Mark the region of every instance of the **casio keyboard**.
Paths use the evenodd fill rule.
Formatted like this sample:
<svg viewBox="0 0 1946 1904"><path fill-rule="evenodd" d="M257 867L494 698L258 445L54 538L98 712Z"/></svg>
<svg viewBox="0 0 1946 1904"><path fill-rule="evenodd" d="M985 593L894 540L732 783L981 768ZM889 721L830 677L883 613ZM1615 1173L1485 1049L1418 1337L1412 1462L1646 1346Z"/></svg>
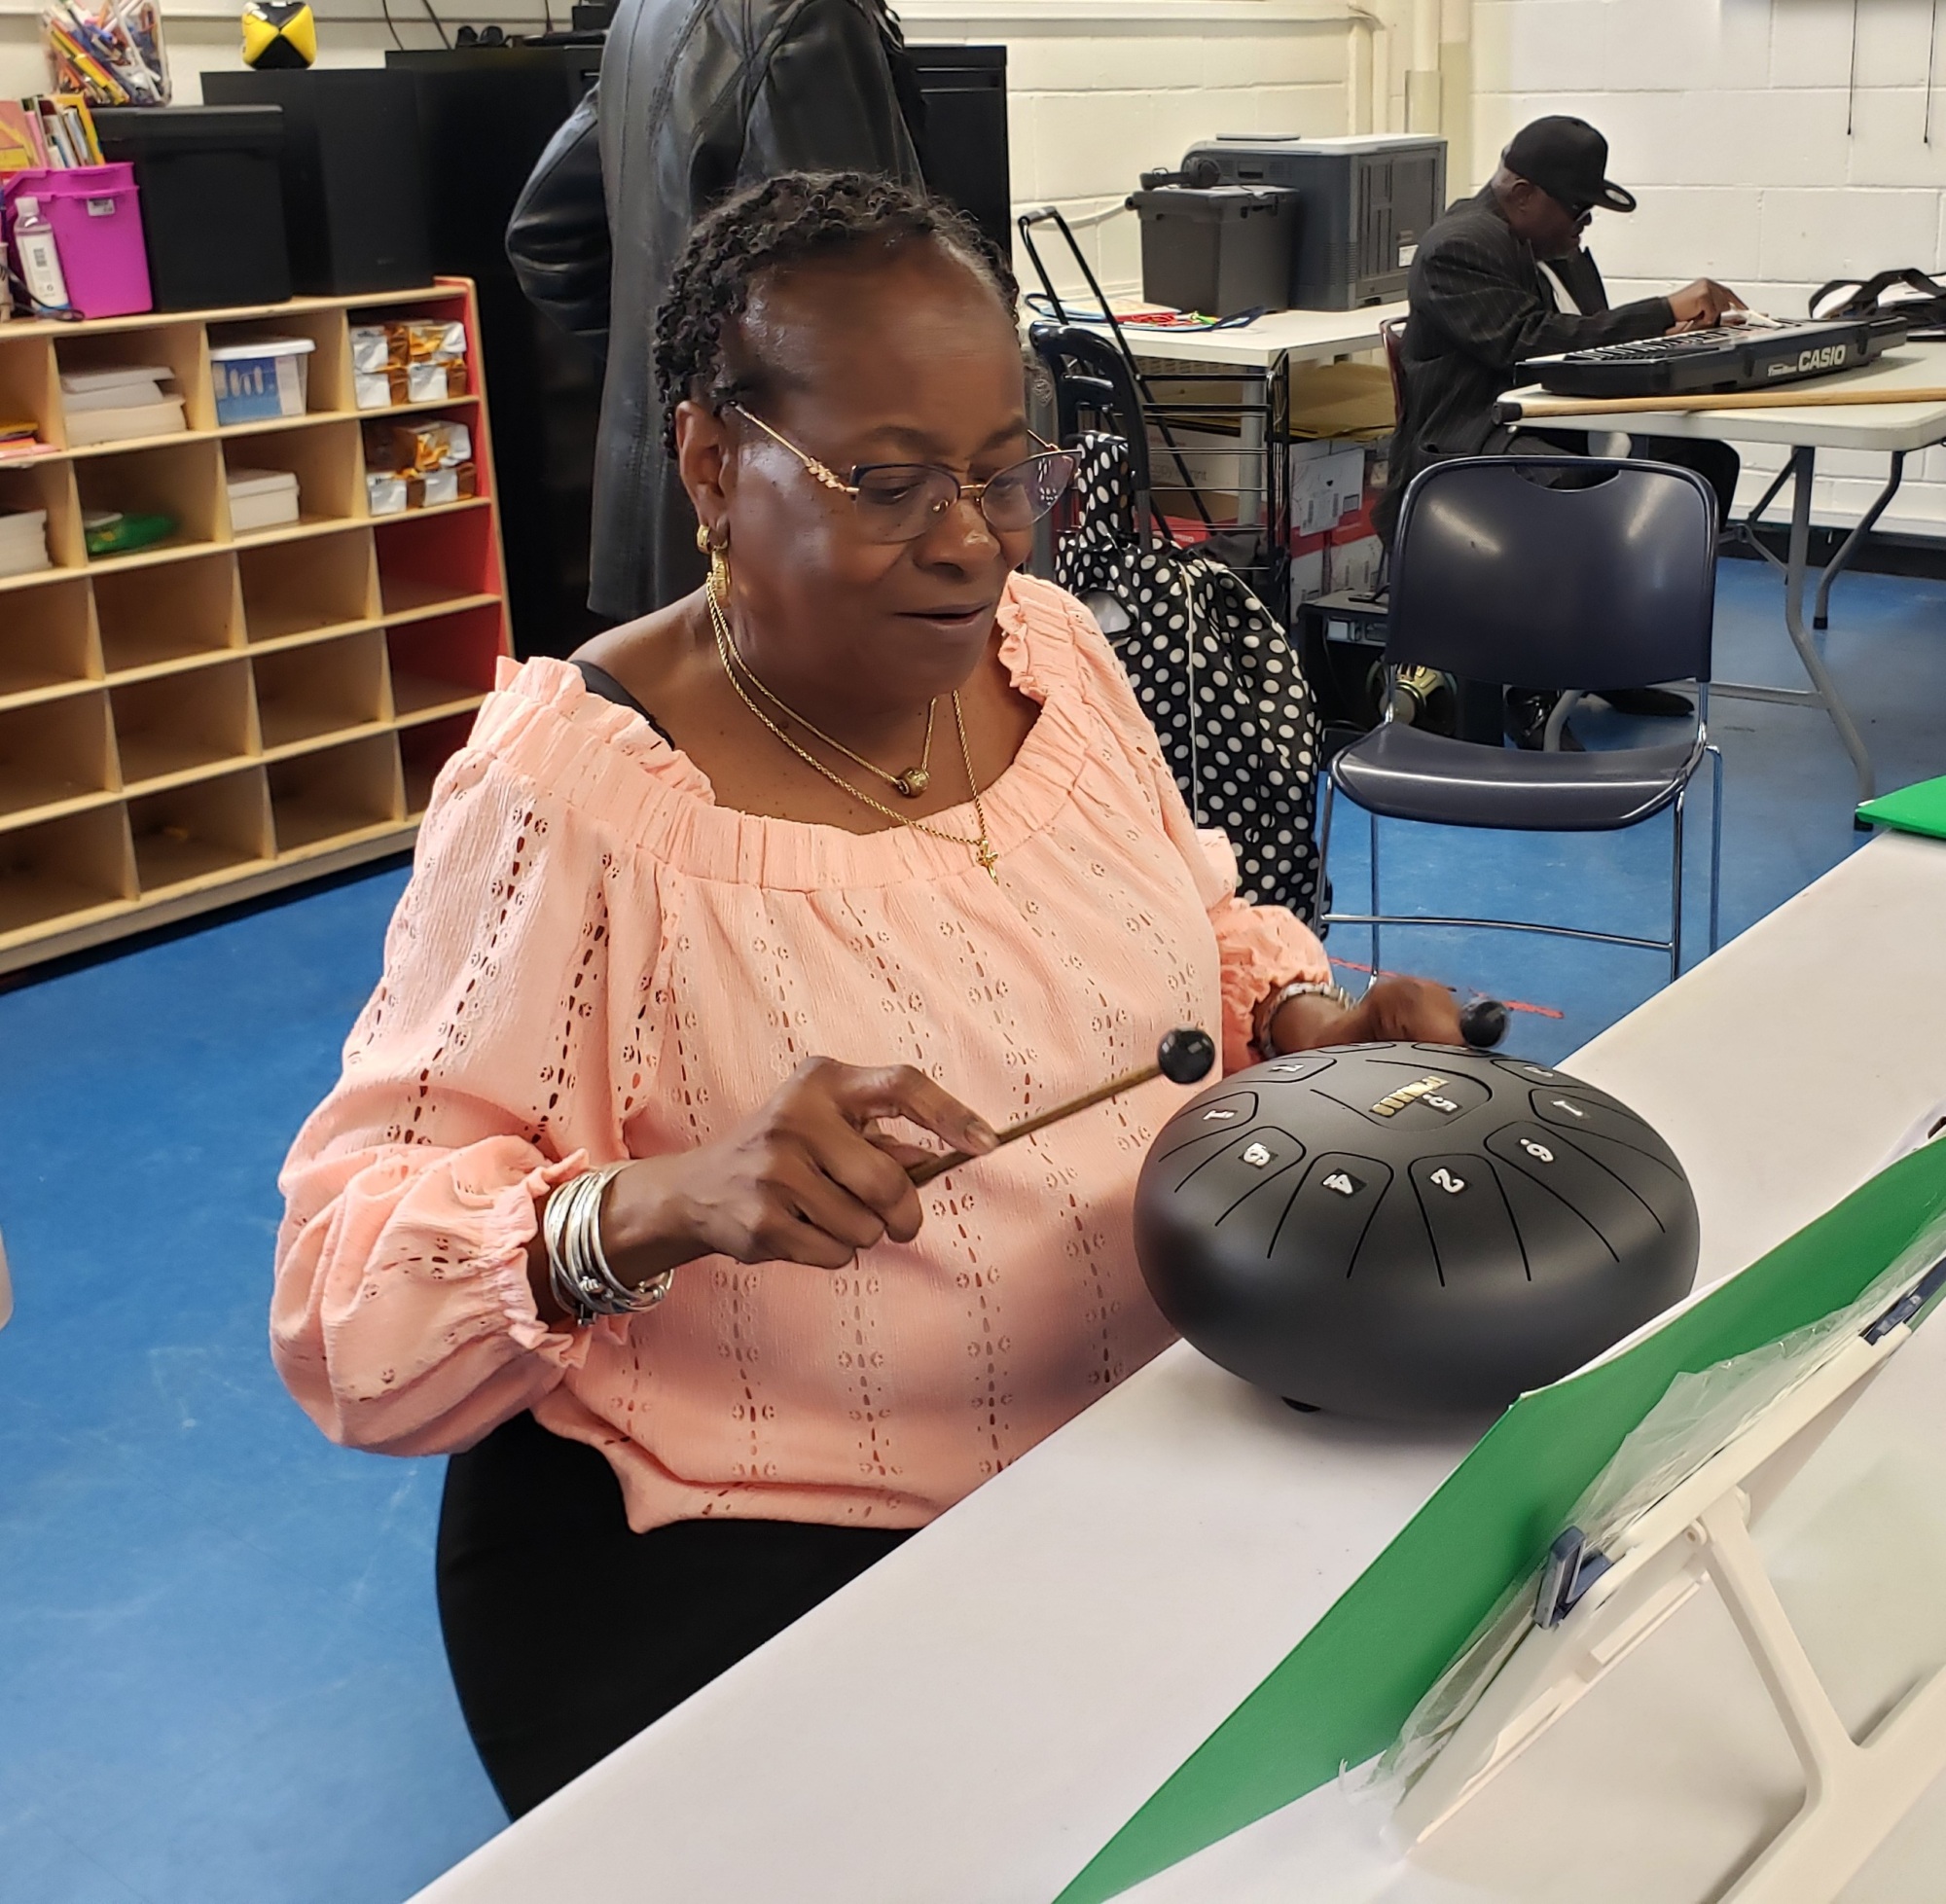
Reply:
<svg viewBox="0 0 1946 1904"><path fill-rule="evenodd" d="M1908 325L1900 317L1880 315L1865 319L1783 321L1768 325L1712 328L1528 359L1520 369L1549 393L1589 398L1617 398L1742 391L1829 375L1870 363L1887 349L1904 341Z"/></svg>

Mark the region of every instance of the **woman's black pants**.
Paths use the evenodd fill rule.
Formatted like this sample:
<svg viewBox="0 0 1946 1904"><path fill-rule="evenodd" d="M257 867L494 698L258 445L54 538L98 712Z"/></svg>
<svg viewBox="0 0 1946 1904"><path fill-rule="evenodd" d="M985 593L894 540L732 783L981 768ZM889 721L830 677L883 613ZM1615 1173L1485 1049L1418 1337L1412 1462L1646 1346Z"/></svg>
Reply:
<svg viewBox="0 0 1946 1904"><path fill-rule="evenodd" d="M728 1519L680 1522L637 1535L627 1527L619 1482L598 1451L552 1434L523 1412L449 1462L438 1535L437 1595L448 1656L467 1727L497 1793L513 1817L529 1810L882 1558L907 1536L900 1530Z"/></svg>

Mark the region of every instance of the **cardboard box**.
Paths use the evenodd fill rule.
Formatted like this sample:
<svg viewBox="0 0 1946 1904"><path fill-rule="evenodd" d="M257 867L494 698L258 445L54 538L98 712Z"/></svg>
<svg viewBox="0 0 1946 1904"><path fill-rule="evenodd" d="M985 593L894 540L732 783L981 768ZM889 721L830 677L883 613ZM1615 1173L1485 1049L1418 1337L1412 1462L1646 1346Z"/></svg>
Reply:
<svg viewBox="0 0 1946 1904"><path fill-rule="evenodd" d="M1366 458L1363 445L1329 439L1293 443L1288 449L1290 521L1293 531L1302 535L1327 532L1358 508L1363 495Z"/></svg>

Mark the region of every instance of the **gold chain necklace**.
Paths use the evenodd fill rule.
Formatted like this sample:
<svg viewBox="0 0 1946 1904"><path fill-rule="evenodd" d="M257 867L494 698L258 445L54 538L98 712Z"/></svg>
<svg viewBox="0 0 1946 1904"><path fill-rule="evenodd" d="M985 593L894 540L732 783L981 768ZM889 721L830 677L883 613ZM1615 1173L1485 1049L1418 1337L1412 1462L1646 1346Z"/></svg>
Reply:
<svg viewBox="0 0 1946 1904"><path fill-rule="evenodd" d="M739 667L770 701L821 738L827 738L765 686L736 652L712 573L705 583L705 600L718 653L730 684L752 714L789 749L823 777L881 815L905 828L971 849L978 864L997 883L997 852L991 843L957 691L951 696L959 743L979 830L977 838L955 835L903 815L845 779L795 741L755 702L739 678ZM835 741L830 743L854 760L859 759Z"/></svg>
<svg viewBox="0 0 1946 1904"><path fill-rule="evenodd" d="M771 691L739 656L732 645L725 667L733 662L758 693L824 743L883 781L905 798L918 799L930 785L929 764L936 714L936 698L929 702L921 756L918 765L895 773L877 765L819 729Z"/></svg>

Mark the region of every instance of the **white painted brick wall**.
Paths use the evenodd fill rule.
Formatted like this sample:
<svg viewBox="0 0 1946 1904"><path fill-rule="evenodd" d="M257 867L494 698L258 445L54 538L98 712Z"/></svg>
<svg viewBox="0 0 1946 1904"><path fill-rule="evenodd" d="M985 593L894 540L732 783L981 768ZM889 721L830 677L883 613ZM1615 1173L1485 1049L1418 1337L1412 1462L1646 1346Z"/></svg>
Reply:
<svg viewBox="0 0 1946 1904"><path fill-rule="evenodd" d="M898 9L913 41L1007 44L1013 190L1021 206L1052 202L1082 220L1112 211L1104 224L1084 223L1078 234L1111 294L1139 291L1138 234L1134 215L1118 208L1144 167L1177 163L1188 144L1221 131L1342 132L1349 127L1347 24L1331 8L1287 0L910 0ZM162 11L179 101L198 99L200 71L235 65L239 0L165 0ZM375 0L316 0L322 65L378 65L391 40ZM0 0L0 95L32 92L47 85L34 26L35 0ZM541 24L541 0L434 0L441 17L451 21L499 19L513 32ZM402 37L414 47L439 44L416 0L391 0ZM565 16L568 0L554 0L556 19ZM1063 272L1063 288L1078 287L1074 273Z"/></svg>
<svg viewBox="0 0 1946 1904"><path fill-rule="evenodd" d="M1946 8L1941 8L1928 141L1925 123L1931 0L1864 0L1857 6L1856 87L1851 90L1853 0L1474 0L1472 177L1485 177L1513 129L1545 112L1576 112L1601 127L1611 142L1611 175L1637 189L1641 208L1632 217L1599 216L1590 241L1617 302L1711 274L1780 315L1803 315L1809 291L1828 278L1909 265L1946 267ZM1820 455L1816 506L1820 521L1855 521L1884 481L1883 457ZM1885 527L1946 534L1946 452L1914 458ZM1780 452L1744 445L1748 496L1779 464Z"/></svg>

